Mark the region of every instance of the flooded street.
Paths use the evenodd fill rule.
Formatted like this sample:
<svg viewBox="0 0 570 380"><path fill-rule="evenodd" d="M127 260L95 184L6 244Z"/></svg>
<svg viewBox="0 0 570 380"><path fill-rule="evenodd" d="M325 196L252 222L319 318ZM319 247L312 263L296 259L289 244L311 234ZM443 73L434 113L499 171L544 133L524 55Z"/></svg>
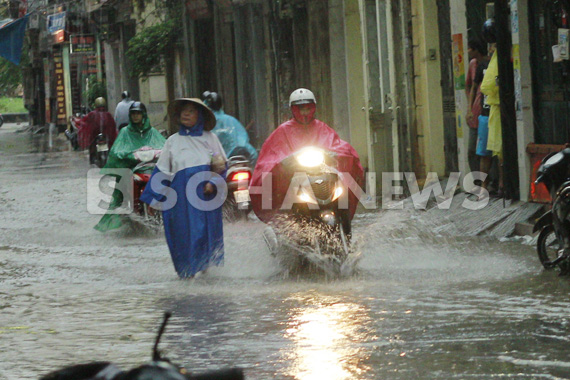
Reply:
<svg viewBox="0 0 570 380"><path fill-rule="evenodd" d="M58 367L95 360L115 362L125 369L150 361L153 342L164 311L172 310L174 314L163 338L162 349L171 360L197 372L237 365L245 370L246 379L570 379L570 305L568 299L570 280L542 270L533 246L482 237L474 238L437 236L418 220L414 210L382 210L357 214L353 226L355 247L363 256L353 277L337 280L282 278L279 266L269 254L262 237L263 224L255 221L225 225L225 265L193 280L179 280L173 268L163 233L141 235L129 229L102 234L93 229L101 216L88 214L86 179L89 168L86 153L70 151L60 134L46 150L46 138L21 131L23 127L7 124L0 129L0 353L0 379L34 379Z"/></svg>

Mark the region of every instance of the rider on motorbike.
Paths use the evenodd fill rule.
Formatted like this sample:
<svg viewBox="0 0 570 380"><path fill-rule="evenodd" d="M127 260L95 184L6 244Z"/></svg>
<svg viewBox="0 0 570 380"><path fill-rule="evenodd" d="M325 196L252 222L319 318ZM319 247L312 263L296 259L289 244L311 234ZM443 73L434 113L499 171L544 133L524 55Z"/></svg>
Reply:
<svg viewBox="0 0 570 380"><path fill-rule="evenodd" d="M99 96L94 102L95 110L90 112L80 120L83 125L84 126L78 130L78 142L80 147L84 149L89 148L91 164L95 163L94 161L96 150L96 146L93 144L99 133L106 135L108 147L111 148L117 136L117 131L115 122L112 115L107 111L105 98Z"/></svg>
<svg viewBox="0 0 570 380"><path fill-rule="evenodd" d="M293 174L283 163L285 159L303 147L314 146L334 153L338 162L338 172L349 174L362 187L364 175L362 167L357 153L349 143L342 140L336 132L326 124L314 117L316 110L316 100L314 94L308 89L300 88L291 93L289 104L292 112L293 118L280 125L268 138L263 145L254 171L250 189L253 210L260 219L267 223L278 213L285 199ZM262 207L262 195L253 188L262 188L262 178L265 173L272 173L272 197L271 208ZM349 210L341 210L345 215L345 232L350 235L350 222L354 215L358 201L357 197L349 191Z"/></svg>
<svg viewBox="0 0 570 380"><path fill-rule="evenodd" d="M117 105L115 111L114 119L118 130L120 130L129 124L129 110L134 101L132 100L128 91L123 91L122 96L121 94L122 99Z"/></svg>
<svg viewBox="0 0 570 380"><path fill-rule="evenodd" d="M146 106L142 102L136 101L131 104L129 111L129 124L121 130L110 152L107 163L101 173L113 175L113 168L125 168L132 169L141 162L150 161L157 158L166 140L157 130L150 125L150 121L147 114ZM104 215L100 221L94 228L100 231L104 232L111 229L118 228L122 225L120 215L108 213ZM122 192L115 190L109 209L114 209L120 206L123 202L123 196Z"/></svg>
<svg viewBox="0 0 570 380"><path fill-rule="evenodd" d="M216 118L216 125L212 132L216 134L221 143L228 158L237 155L245 155L250 161L252 167L254 166L258 156L258 152L249 142L249 137L247 131L239 121L234 117L225 113L222 107L223 103L222 96L215 92L206 91L201 95L204 102L213 112Z"/></svg>

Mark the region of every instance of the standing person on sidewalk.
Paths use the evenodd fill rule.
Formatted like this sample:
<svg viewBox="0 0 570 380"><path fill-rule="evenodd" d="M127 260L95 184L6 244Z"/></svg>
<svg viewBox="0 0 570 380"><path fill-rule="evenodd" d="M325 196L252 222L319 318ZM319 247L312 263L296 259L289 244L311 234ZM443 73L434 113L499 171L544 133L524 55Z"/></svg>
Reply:
<svg viewBox="0 0 570 380"><path fill-rule="evenodd" d="M479 158L476 153L477 140L478 136L479 115L481 114L481 101L482 95L480 91L480 82L475 82L475 76L481 63L486 59L485 50L482 43L475 39L471 39L468 43L468 52L470 60L468 73L466 78L465 89L468 102L466 118L469 129L468 154L468 163L471 172L479 171L480 167L479 162Z"/></svg>
<svg viewBox="0 0 570 380"><path fill-rule="evenodd" d="M500 80L498 70L497 50L495 49L483 78L481 85L481 91L486 97L486 102L490 105L489 120L489 130L486 149L492 151L492 157L497 156L499 164L499 189L497 194L500 198L503 194L503 172L502 131L500 107L499 86L498 84ZM484 23L483 30L484 36L488 43L492 44L496 44L496 31L494 19L489 19ZM489 172L492 160L486 160L489 161L489 168L482 168L482 171ZM488 178L483 182L483 187L487 188Z"/></svg>

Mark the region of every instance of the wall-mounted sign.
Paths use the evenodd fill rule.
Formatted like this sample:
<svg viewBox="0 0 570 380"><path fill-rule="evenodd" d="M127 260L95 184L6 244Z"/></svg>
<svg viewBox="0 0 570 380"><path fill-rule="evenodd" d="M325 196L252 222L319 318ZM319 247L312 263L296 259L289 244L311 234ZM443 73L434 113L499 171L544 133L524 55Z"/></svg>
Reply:
<svg viewBox="0 0 570 380"><path fill-rule="evenodd" d="M63 62L61 56L55 56L54 59L54 65L56 100L57 120L58 124L67 124L66 103L64 81L64 75Z"/></svg>
<svg viewBox="0 0 570 380"><path fill-rule="evenodd" d="M452 37L452 46L453 68L454 80L455 86L455 90L465 90L465 64L464 59L463 38L462 34L454 34Z"/></svg>
<svg viewBox="0 0 570 380"><path fill-rule="evenodd" d="M50 34L54 34L60 30L64 30L65 29L66 17L66 12L62 12L51 15L48 15L47 20L47 27L48 31Z"/></svg>
<svg viewBox="0 0 570 380"><path fill-rule="evenodd" d="M96 39L94 35L73 35L70 37L71 45L71 53L74 54L81 53L92 54L96 54Z"/></svg>
<svg viewBox="0 0 570 380"><path fill-rule="evenodd" d="M59 30L52 35L53 40L53 44L58 44L62 43L66 41L66 34L65 30Z"/></svg>

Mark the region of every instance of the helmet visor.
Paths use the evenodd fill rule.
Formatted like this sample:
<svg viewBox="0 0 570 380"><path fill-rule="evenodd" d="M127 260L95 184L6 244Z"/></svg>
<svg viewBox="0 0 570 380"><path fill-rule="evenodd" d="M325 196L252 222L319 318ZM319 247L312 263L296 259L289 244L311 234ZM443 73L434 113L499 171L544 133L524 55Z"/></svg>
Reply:
<svg viewBox="0 0 570 380"><path fill-rule="evenodd" d="M308 104L313 104L315 103L314 100L310 99L299 99L301 100L296 100L292 102L291 101L291 106L297 105Z"/></svg>

